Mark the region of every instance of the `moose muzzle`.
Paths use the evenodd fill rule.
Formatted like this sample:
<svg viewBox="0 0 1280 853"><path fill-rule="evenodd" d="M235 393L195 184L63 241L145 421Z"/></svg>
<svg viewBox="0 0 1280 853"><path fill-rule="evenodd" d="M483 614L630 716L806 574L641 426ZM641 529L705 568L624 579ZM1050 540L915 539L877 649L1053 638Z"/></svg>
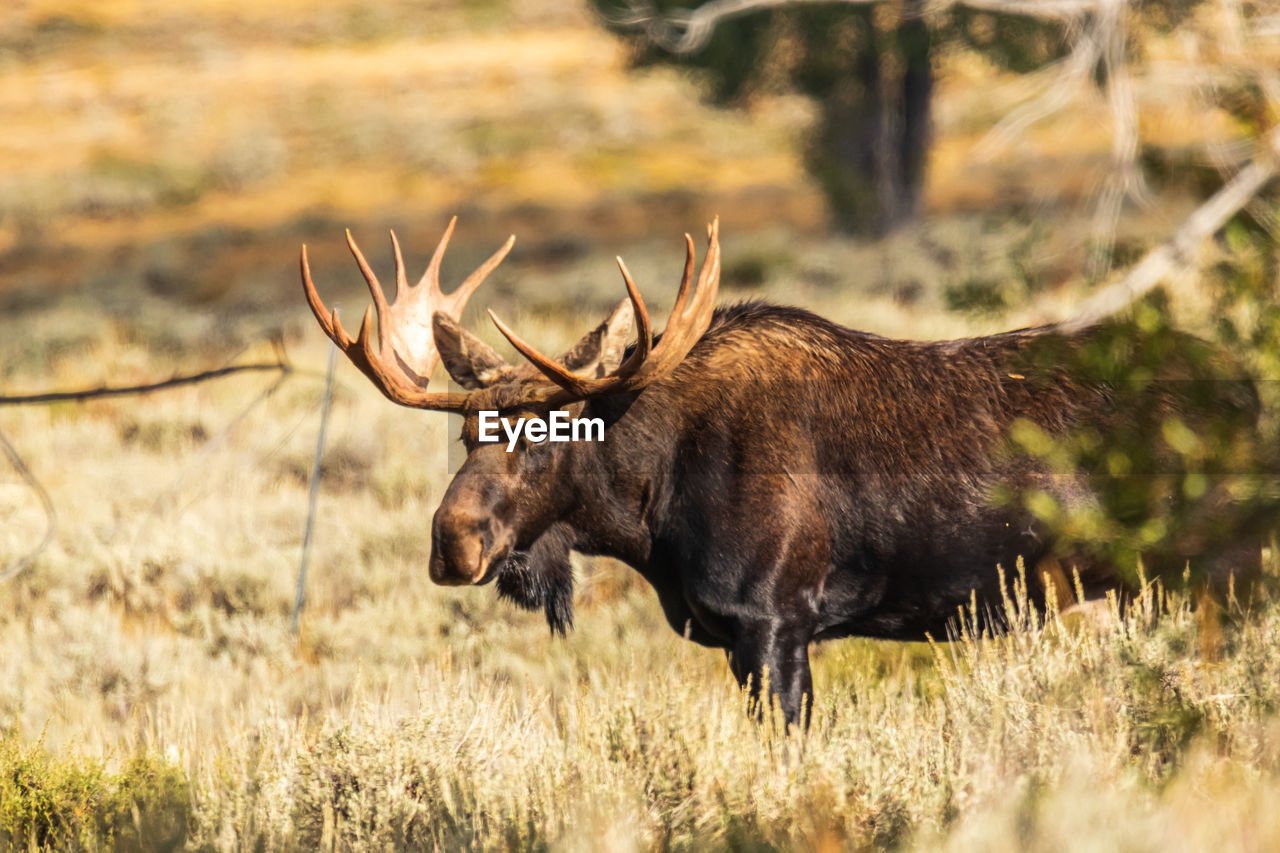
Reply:
<svg viewBox="0 0 1280 853"><path fill-rule="evenodd" d="M506 547L495 548L491 517L486 515L469 512L463 509L442 506L433 519L432 546L429 562L429 574L432 581L441 585L458 586L482 583L495 565L495 557L505 558Z"/></svg>

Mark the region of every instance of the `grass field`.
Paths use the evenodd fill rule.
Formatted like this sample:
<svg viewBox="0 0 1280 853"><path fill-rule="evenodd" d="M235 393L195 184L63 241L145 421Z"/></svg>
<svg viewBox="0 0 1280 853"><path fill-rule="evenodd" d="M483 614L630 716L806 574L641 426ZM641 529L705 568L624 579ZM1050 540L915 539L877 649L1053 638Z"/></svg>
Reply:
<svg viewBox="0 0 1280 853"><path fill-rule="evenodd" d="M766 99L745 115L699 105L690 82L667 70L628 75L619 47L573 3L280 3L23 0L0 11L0 222L0 394L130 383L287 352L294 374L243 376L143 397L0 409L0 428L51 494L58 534L30 570L0 587L0 846L18 850L779 849L1266 850L1280 848L1280 605L1275 566L1254 597L1215 614L1153 591L1124 617L1030 616L1011 582L1012 636L934 645L843 640L814 649L818 704L807 738L752 723L723 658L671 633L649 588L624 565L577 558L577 629L565 640L486 590L435 588L426 577L430 517L461 455L452 418L390 406L349 365L340 365L323 469L307 604L297 638L289 627L323 382L325 346L297 286L297 248L306 240L322 292L354 315L367 299L341 241L349 224L380 271L390 267L384 228L394 226L419 269L451 212L462 214L444 278L455 282L514 230L518 249L477 295L467 323L492 342L479 309L490 306L547 348L569 343L623 295L611 257L620 252L660 312L670 300L681 261L680 234L721 213L726 261L722 302L753 295L806 306L854 327L915 338L973 334L1067 315L1084 290L1092 191L1108 150L1103 104L1088 100L984 161L973 146L1027 87L961 56L945 59L925 223L880 243L828 237L820 194L805 180L797 147L810 109L788 99ZM1155 204L1127 212L1116 240L1123 261L1167 234L1195 202L1177 181L1157 187ZM0 470L0 565L39 540L45 519L32 493L10 467ZM1220 113L1198 115L1196 139L1185 139L1187 106L1165 96L1150 129L1173 149L1231 129ZM1182 282L1178 305L1191 326L1206 321L1194 278ZM960 313L967 293L995 290L1005 304Z"/></svg>

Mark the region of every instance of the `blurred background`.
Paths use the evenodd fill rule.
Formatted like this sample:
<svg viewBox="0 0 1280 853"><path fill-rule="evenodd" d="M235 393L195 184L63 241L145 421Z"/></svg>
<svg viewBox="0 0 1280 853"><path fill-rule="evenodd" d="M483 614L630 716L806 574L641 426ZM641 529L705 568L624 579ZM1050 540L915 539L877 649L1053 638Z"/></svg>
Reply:
<svg viewBox="0 0 1280 853"><path fill-rule="evenodd" d="M278 3L19 0L0 12L0 298L11 323L66 298L87 298L124 323L144 303L236 316L277 312L277 325L297 314L296 251L307 241L332 287L351 284L341 230L348 226L374 251L392 226L419 260L429 253L449 214L461 216L452 262L461 271L514 231L518 246L486 296L544 310L591 296L600 308L616 287L591 259L661 250L667 263L644 281L660 295L679 262L679 235L720 214L726 235L729 291L784 290L787 300L888 296L899 303L999 309L1028 289L1066 288L1132 260L1173 228L1249 151L1241 148L1268 121L1253 70L1276 60L1276 37L1255 38L1257 9L1241 34L1217 2L1146 3L1126 11L1124 92L1109 84L1103 55L1079 56L1084 17L1040 17L955 5L912 18L920 3L823 4L729 19L695 52L679 57L627 21L650 4L529 2ZM1126 97L1123 134L1118 141L1114 98Z"/></svg>
<svg viewBox="0 0 1280 853"><path fill-rule="evenodd" d="M0 432L47 494L58 523L42 548L49 516L17 465L0 464L0 732L109 759L152 751L190 780L178 810L208 848L234 849L254 825L277 840L305 822L334 831L333 799L307 799L293 785L325 719L374 739L366 758L386 772L399 714L437 703L414 744L459 744L439 760L467 796L508 804L497 765L526 781L562 831L625 767L558 799L541 788L542 759L500 764L536 741L571 768L566 707L600 731L614 703L721 728L705 733L695 800L714 812L722 744L751 737L722 657L674 636L646 585L610 560L578 561L578 631L553 642L543 621L480 590L437 589L425 577L430 518L459 456L451 417L394 408L340 359L322 473L306 608L297 637L289 629L323 385L326 343L303 301L296 263L305 242L322 296L354 321L369 299L342 238L349 226L386 283L392 274L386 229L395 228L416 276L454 213L460 222L441 277L449 290L514 232L517 247L475 296L464 321L509 354L482 314L490 306L540 348L568 345L623 296L613 257L622 254L657 314L664 316L682 268L682 239L719 215L725 256L721 303L757 296L809 308L849 326L901 337L956 337L1071 317L1083 300L1174 234L1247 163L1263 180L1225 212L1226 226L1173 256L1163 305L1180 326L1235 346L1252 365L1280 375L1274 163L1280 8L1246 0L1077 0L796 4L707 23L673 0L182 0L8 0L0 19L0 396L143 383L201 370L288 358L292 374L246 374L143 396L0 407ZM859 754L830 749L832 786L880 780L840 801L849 832L948 824L954 790L999 794L1005 771L946 770L946 794L918 755L884 758L904 743L936 744L931 653L918 646L845 641L815 650L815 680L829 716L856 727L848 743L896 738ZM728 815L828 813L827 781L794 799L785 753L762 773L773 794L732 787ZM1097 706L1149 695L1158 728L1172 682L1208 710L1234 687L1166 678L1130 683L1124 659ZM1028 730L1020 772L1061 778L1060 757L1126 739L1099 735L1082 747L1067 724L1060 749L1035 746L1049 729ZM497 754L467 752L472 702L520 719ZM646 779L626 789L664 819L687 808ZM1128 747L1096 758L1082 779L1130 772ZM622 743L648 742L635 713L607 719ZM1184 613L1175 648L1150 653L1194 655L1196 623ZM1059 694L1026 693L1040 709L1087 689L1068 681ZM990 697L973 700L972 732L986 731ZM501 828L458 823L501 847ZM878 791L903 791L916 785L884 813ZM652 761L681 770L685 747ZM0 767L22 752L0 738Z"/></svg>

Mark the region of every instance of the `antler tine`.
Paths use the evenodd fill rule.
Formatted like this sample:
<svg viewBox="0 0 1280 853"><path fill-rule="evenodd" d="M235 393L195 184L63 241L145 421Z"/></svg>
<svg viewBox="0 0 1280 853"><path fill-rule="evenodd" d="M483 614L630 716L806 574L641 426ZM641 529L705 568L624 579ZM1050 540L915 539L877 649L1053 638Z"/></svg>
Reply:
<svg viewBox="0 0 1280 853"><path fill-rule="evenodd" d="M630 384L642 385L675 368L710 325L719 281L720 256L717 218L708 228L709 248L696 284L691 287L694 252L692 238L686 234L686 265L679 292L660 343L653 354ZM690 300L690 290L694 291Z"/></svg>
<svg viewBox="0 0 1280 853"><path fill-rule="evenodd" d="M691 307L696 316L708 315L714 308L715 297L718 291L721 253L718 238L718 216L708 228L708 256L700 273L693 305Z"/></svg>
<svg viewBox="0 0 1280 853"><path fill-rule="evenodd" d="M365 280L376 308L379 330L378 335L380 348L386 336L386 332L383 327L385 319L388 315L388 304L380 283L363 255L349 229L346 229L347 244L357 263ZM364 339L364 330L369 317L367 310L364 323L362 321L360 339Z"/></svg>
<svg viewBox="0 0 1280 853"><path fill-rule="evenodd" d="M629 375L635 371L644 360L648 358L652 345L651 321L642 298L622 258L616 257L632 306L637 329L636 345L632 354L618 370L619 375Z"/></svg>
<svg viewBox="0 0 1280 853"><path fill-rule="evenodd" d="M439 275L443 257L452 236L457 220L456 214L451 219L434 252L427 268L417 285L419 287L425 284L436 293L440 293Z"/></svg>
<svg viewBox="0 0 1280 853"><path fill-rule="evenodd" d="M686 243L686 261L679 289L669 317L674 318L680 315L684 310L693 278L695 263L695 247L692 237L686 232L684 236Z"/></svg>
<svg viewBox="0 0 1280 853"><path fill-rule="evenodd" d="M335 307L331 312L327 309L319 295L312 278L308 258L306 245L304 244L301 252L300 265L306 298L314 316L328 337L341 347L349 346L352 340L342 327L338 319L338 311Z"/></svg>
<svg viewBox="0 0 1280 853"><path fill-rule="evenodd" d="M658 345L653 347L650 320L642 298L624 262L619 257L618 262L634 311L638 329L636 346L627 360L608 376L589 379L580 377L526 343L489 310L489 315L503 336L559 390L546 386L528 389L523 396L526 401L561 403L597 395L639 389L676 368L711 324L719 281L720 261L718 219L709 226L709 251L695 285L693 281L694 253L692 238L686 234L686 263L679 291L666 328Z"/></svg>
<svg viewBox="0 0 1280 853"><path fill-rule="evenodd" d="M310 269L306 244L303 244L300 257L300 271L303 282L305 296L315 318L329 338L334 339L334 326L329 314L320 297L314 283Z"/></svg>
<svg viewBox="0 0 1280 853"><path fill-rule="evenodd" d="M472 403L472 393L434 392L427 390L431 372L441 357L432 335L431 317L439 311L457 320L467 298L484 277L503 259L511 247L511 240L450 296L443 296L439 286L439 268L457 218L450 222L423 279L430 286L424 290L408 287L402 250L394 230L390 234L396 267L396 300L389 302L379 281L349 230L346 234L347 244L368 286L373 302L365 311L355 340L342 327L337 310L329 311L321 300L312 278L306 246L302 250L300 264L305 293L309 306L324 332L374 384L383 394L396 403L411 407L464 413ZM375 319L377 327L376 343L373 334Z"/></svg>
<svg viewBox="0 0 1280 853"><path fill-rule="evenodd" d="M646 306L623 260L619 257L617 261L632 305L637 326L637 341L633 351L626 361L611 375L597 380L588 380L578 376L555 360L542 353L526 342L497 316L491 309L487 312L500 333L532 364L552 382L573 396L584 396L599 392L602 388L615 386L636 372L648 358L652 345L651 325Z"/></svg>
<svg viewBox="0 0 1280 853"><path fill-rule="evenodd" d="M405 267L400 245L394 230L389 228L389 230L396 266L396 282L397 286L396 297L399 298L400 294L405 293L408 287Z"/></svg>
<svg viewBox="0 0 1280 853"><path fill-rule="evenodd" d="M358 332L356 341L366 354L371 354L373 350L370 345L370 332L373 320L374 309L373 306L366 306ZM381 322L379 322L379 335L381 338ZM369 363L373 364L374 360L371 358Z"/></svg>
<svg viewBox="0 0 1280 853"><path fill-rule="evenodd" d="M500 332L512 345L519 352L551 381L574 396L584 396L591 393L592 386L553 359L548 357L527 343L509 327L490 309L486 309L491 320Z"/></svg>
<svg viewBox="0 0 1280 853"><path fill-rule="evenodd" d="M342 347L349 347L354 343L354 339L345 331L341 324L339 316L339 310L336 306L332 309L331 316L332 326L335 331L335 341Z"/></svg>
<svg viewBox="0 0 1280 853"><path fill-rule="evenodd" d="M692 239L686 232L686 263L679 291L664 331L658 360L663 363L678 349L686 338L699 336L710 321L718 285L719 269L718 218L708 229L709 249L695 286L693 285L694 247Z"/></svg>

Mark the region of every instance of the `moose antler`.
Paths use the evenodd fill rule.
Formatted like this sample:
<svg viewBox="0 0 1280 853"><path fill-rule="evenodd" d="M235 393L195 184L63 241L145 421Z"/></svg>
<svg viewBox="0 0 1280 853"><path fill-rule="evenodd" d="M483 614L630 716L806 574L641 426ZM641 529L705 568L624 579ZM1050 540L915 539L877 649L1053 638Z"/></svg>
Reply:
<svg viewBox="0 0 1280 853"><path fill-rule="evenodd" d="M468 298L485 277L504 259L514 243L514 236L469 277L448 297L439 289L439 266L456 222L456 216L449 224L420 282L412 288L407 285L402 254L394 231L390 233L396 262L397 297L389 304L379 282L348 230L347 243L368 285L374 303L366 309L357 337L353 340L340 323L337 310L327 310L313 285L305 244L301 256L301 275L308 302L323 330L348 357L391 401L410 407L459 412L475 408L477 392L428 392L426 388L431 372L440 358L432 333L432 317L439 312L457 321ZM675 369L711 324L719 282L720 260L717 219L708 227L708 254L694 285L695 250L692 238L686 233L686 259L682 280L666 328L654 347L651 322L643 300L624 262L618 261L637 324L637 339L632 354L610 374L599 378L581 377L564 365L532 348L491 312L487 312L499 330L550 384L522 377L501 398L508 405L547 403L555 405L621 391L639 390ZM378 326L376 347L371 338L375 312Z"/></svg>
<svg viewBox="0 0 1280 853"><path fill-rule="evenodd" d="M717 217L708 228L708 252L690 299L695 259L693 239L686 233L686 260L682 280L666 327L657 345L652 345L650 321L646 307L632 278L621 258L617 259L635 315L637 330L637 342L631 355L611 374L598 378L582 378L529 345L489 310L489 316L499 330L519 352L556 386L548 390L531 389L523 396L526 401L545 401L560 403L629 390L637 390L670 373L684 358L710 325L719 283L720 259Z"/></svg>
<svg viewBox="0 0 1280 853"><path fill-rule="evenodd" d="M450 295L442 293L439 281L440 265L457 220L454 216L443 235L422 278L414 287L408 287L402 253L394 231L390 233L395 258L397 291L395 301L389 304L378 280L348 230L347 243L368 285L374 303L366 309L357 337L353 340L340 323L337 309L328 312L317 292L311 276L305 244L301 254L301 274L307 299L316 319L329 337L366 376L393 402L410 407L459 412L466 410L469 393L429 392L425 388L440 357L432 335L432 316L439 311L457 321L467 301L479 284L500 264L514 244L514 235ZM376 311L377 346L371 340L371 326Z"/></svg>

